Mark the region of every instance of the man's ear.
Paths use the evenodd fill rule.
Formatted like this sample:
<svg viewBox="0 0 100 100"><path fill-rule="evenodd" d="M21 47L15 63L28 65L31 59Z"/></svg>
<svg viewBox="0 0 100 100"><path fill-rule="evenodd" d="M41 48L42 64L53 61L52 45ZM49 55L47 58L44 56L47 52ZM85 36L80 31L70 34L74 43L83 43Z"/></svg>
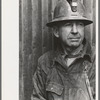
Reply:
<svg viewBox="0 0 100 100"><path fill-rule="evenodd" d="M59 38L59 36L58 27L54 27L53 30L54 36L58 38Z"/></svg>

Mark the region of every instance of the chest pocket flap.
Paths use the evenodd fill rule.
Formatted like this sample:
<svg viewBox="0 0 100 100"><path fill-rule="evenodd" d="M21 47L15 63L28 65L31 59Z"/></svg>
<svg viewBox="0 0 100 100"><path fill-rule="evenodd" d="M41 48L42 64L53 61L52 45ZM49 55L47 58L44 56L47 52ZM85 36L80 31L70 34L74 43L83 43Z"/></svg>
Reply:
<svg viewBox="0 0 100 100"><path fill-rule="evenodd" d="M61 95L63 91L63 86L59 84L55 83L49 83L48 85L47 83L46 91L52 92L58 94L56 95Z"/></svg>

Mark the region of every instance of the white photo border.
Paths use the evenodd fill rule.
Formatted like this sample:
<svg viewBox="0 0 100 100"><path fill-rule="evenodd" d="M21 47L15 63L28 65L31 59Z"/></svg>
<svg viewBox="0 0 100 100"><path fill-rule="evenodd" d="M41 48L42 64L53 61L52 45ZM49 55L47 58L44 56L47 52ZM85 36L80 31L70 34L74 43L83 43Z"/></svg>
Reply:
<svg viewBox="0 0 100 100"><path fill-rule="evenodd" d="M19 0L2 0L1 5L2 6L1 13L2 11L1 16L2 14L1 25L2 25L1 28L2 31L0 32L2 33L1 36L2 40L1 45L1 74L2 72L1 79L1 96L2 100L19 100ZM99 29L98 22L99 22L98 17L98 2L99 4L98 0L96 0L96 100L100 100L98 98L99 94L98 90L99 88L98 84L99 78L98 79L99 75L98 69L99 71L98 62L99 64L98 55L99 57L98 48L99 44L98 39L99 35L97 34L99 33L98 30Z"/></svg>

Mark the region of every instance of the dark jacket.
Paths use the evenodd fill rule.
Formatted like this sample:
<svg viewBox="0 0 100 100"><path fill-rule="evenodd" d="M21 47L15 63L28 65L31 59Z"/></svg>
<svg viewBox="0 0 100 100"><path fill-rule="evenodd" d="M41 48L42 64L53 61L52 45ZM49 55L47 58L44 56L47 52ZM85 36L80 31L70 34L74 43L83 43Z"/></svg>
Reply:
<svg viewBox="0 0 100 100"><path fill-rule="evenodd" d="M58 49L55 51L50 51L41 56L38 61L38 66L36 71L33 77L33 92L31 98L31 100L92 100L90 99L94 96L95 78L95 73L94 58L94 54L91 50L89 45L87 44L86 43L83 49L80 54L76 57L75 61L68 67L65 63L65 61L63 57L62 56L63 54L61 50L59 49ZM91 87L93 88L92 95L91 94Z"/></svg>

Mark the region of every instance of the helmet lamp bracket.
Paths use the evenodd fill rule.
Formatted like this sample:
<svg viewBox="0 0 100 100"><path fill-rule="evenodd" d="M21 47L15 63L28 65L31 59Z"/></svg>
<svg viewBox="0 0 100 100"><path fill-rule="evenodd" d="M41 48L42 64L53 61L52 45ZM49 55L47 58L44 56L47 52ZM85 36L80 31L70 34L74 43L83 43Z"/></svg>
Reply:
<svg viewBox="0 0 100 100"><path fill-rule="evenodd" d="M77 5L77 0L72 0L71 7L72 11L75 12L77 11L77 7L78 3Z"/></svg>

